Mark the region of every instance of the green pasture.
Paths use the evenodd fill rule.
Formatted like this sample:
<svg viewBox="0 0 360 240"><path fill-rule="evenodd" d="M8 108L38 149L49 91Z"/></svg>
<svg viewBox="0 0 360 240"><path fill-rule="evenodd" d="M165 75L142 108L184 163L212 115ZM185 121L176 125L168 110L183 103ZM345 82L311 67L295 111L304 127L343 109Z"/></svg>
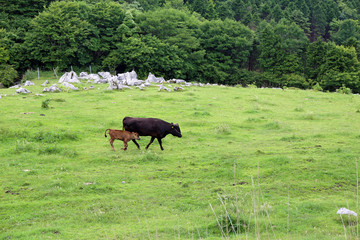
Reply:
<svg viewBox="0 0 360 240"><path fill-rule="evenodd" d="M35 86L25 87L33 93L26 95L15 94L16 89L0 89L0 212L0 239L358 239L357 217L336 215L337 210L343 206L358 213L358 177L360 157L360 96L289 89L263 89L219 86L187 87L181 92L158 92L156 85L142 90L107 91L108 84L94 85L95 89L42 94L42 84L46 78L53 84L57 80L49 73L43 73L40 80L34 79ZM156 141L146 150L150 137L141 137L139 151L131 141L127 151L122 151L122 142L115 140L113 152L104 132L108 128L122 129L122 120L125 116L158 118L179 124L183 135L180 139L169 134L163 141L164 152ZM85 83L81 87L90 85Z"/></svg>

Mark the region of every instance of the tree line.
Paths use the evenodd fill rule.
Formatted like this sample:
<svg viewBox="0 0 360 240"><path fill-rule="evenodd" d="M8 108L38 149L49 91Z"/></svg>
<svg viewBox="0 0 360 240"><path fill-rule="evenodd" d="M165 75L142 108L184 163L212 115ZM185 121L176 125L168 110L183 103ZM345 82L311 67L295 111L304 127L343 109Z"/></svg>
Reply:
<svg viewBox="0 0 360 240"><path fill-rule="evenodd" d="M74 69L85 70L90 65L94 68L120 73L135 70L142 79L150 72L166 78L181 78L190 81L217 83L233 85L238 84L245 85L254 84L267 87L294 87L306 89L315 86L323 90L334 91L342 87L349 87L355 92L360 92L360 71L359 67L360 35L360 0L293 0L139 0L99 0L67 1L32 0L30 5L27 0L2 0L2 6L0 14L0 81L5 86L9 86L23 75L27 69L34 68L68 70L71 65Z"/></svg>

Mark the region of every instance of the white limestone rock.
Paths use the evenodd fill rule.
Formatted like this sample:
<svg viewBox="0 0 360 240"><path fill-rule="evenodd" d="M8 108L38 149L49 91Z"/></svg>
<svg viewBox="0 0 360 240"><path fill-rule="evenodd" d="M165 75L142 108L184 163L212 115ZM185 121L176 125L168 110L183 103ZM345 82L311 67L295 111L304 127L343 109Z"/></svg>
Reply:
<svg viewBox="0 0 360 240"><path fill-rule="evenodd" d="M98 75L102 77L103 79L107 79L112 77L113 76L109 73L111 72L98 72Z"/></svg>
<svg viewBox="0 0 360 240"><path fill-rule="evenodd" d="M67 72L60 78L58 82L61 83L67 82L68 83L82 83L79 80L77 75L76 72L72 71L68 72Z"/></svg>
<svg viewBox="0 0 360 240"><path fill-rule="evenodd" d="M150 71L148 77L146 80L146 82L153 83L163 83L165 81L164 78L160 77L158 78L154 76L156 75L153 75Z"/></svg>
<svg viewBox="0 0 360 240"><path fill-rule="evenodd" d="M44 92L60 92L62 91L59 87L58 88L56 84L53 84L52 86L44 88L43 91Z"/></svg>
<svg viewBox="0 0 360 240"><path fill-rule="evenodd" d="M181 91L185 89L181 87L174 87L174 89L172 90L177 91Z"/></svg>
<svg viewBox="0 0 360 240"><path fill-rule="evenodd" d="M20 88L22 86L18 84L16 85L15 85L11 87L8 88Z"/></svg>
<svg viewBox="0 0 360 240"><path fill-rule="evenodd" d="M30 81L26 81L23 85L24 86L31 86L36 84Z"/></svg>
<svg viewBox="0 0 360 240"><path fill-rule="evenodd" d="M158 91L161 92L159 91L164 90L170 92L171 92L171 90L162 85L160 85Z"/></svg>
<svg viewBox="0 0 360 240"><path fill-rule="evenodd" d="M41 86L45 86L50 83L49 82L48 80L47 80L42 84L41 85Z"/></svg>
<svg viewBox="0 0 360 240"><path fill-rule="evenodd" d="M356 217L357 215L355 212L345 208L340 208L337 212L337 214L342 215L352 215Z"/></svg>
<svg viewBox="0 0 360 240"><path fill-rule="evenodd" d="M68 88L72 90L78 90L80 89L71 84L67 82L63 82L61 85L66 88Z"/></svg>
<svg viewBox="0 0 360 240"><path fill-rule="evenodd" d="M30 91L25 88L20 87L20 88L16 90L16 93L21 94L19 93L27 94L32 93Z"/></svg>

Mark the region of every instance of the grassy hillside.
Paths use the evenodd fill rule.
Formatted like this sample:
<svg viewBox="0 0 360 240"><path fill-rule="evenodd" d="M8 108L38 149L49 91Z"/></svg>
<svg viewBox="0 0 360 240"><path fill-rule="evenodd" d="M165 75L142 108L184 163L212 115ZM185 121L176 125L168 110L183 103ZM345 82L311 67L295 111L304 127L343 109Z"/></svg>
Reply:
<svg viewBox="0 0 360 240"><path fill-rule="evenodd" d="M57 82L50 74L28 88L33 94L25 95L14 94L16 89L0 89L0 216L0 239L219 239L223 238L242 239L343 239L357 236L356 218L343 216L343 220L335 212L341 207L346 207L357 212L357 163L360 159L360 97L356 95L346 95L310 91L245 88L211 86L186 88L183 92L157 92L158 87L151 87L142 92L138 89L119 91L106 91L107 85L95 85L96 89L47 94L36 96L44 88L39 85L46 79ZM103 132L108 128L122 129L122 119L126 116L159 118L179 124L183 135L181 139L169 135L163 140L164 152L155 141L146 152L149 137L143 137L139 142L142 149L138 150L134 144L130 143L127 151L121 151L122 142L115 141L115 152L111 151L111 147ZM49 110L41 107L48 100Z"/></svg>

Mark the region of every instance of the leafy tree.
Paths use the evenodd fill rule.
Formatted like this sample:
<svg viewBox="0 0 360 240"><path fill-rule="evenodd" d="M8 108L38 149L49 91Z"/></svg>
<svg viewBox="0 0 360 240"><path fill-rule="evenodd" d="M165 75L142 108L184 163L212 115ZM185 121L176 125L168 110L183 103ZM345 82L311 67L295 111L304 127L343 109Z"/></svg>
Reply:
<svg viewBox="0 0 360 240"><path fill-rule="evenodd" d="M302 30L294 23L290 23L286 20L282 20L274 27L270 24L263 22L261 27L259 29L259 34L260 46L259 44L260 54L259 59L260 65L264 71L269 71L277 75L281 75L287 73L296 73L300 74L302 71L302 61L301 57L306 48L307 40Z"/></svg>
<svg viewBox="0 0 360 240"><path fill-rule="evenodd" d="M316 41L319 36L324 37L326 32L327 26L326 18L325 9L322 2L317 0L313 2L313 5L311 9L310 18L310 40L311 42Z"/></svg>
<svg viewBox="0 0 360 240"><path fill-rule="evenodd" d="M360 40L360 26L358 20L347 19L342 21L337 22L333 22L333 24L331 25L333 29L332 33L332 37L335 42L336 43L340 45L340 44L344 44L347 40L351 38L355 38L356 40Z"/></svg>
<svg viewBox="0 0 360 240"><path fill-rule="evenodd" d="M119 66L123 66L124 71L130 71L133 69L137 72L140 77L145 78L149 72L168 78L172 78L176 77L179 78L183 77L182 71L184 63L184 61L181 57L178 47L171 45L160 40L154 36L146 35L139 38L131 37L124 40L124 42L118 44L118 48L112 51L107 58L103 61L103 65L111 68L112 69Z"/></svg>
<svg viewBox="0 0 360 240"><path fill-rule="evenodd" d="M17 71L12 67L14 66L9 65L10 54L8 49L10 46L10 42L8 38L7 37L7 31L4 29L0 29L0 82L3 86L7 87L11 86L14 82L14 81L18 76Z"/></svg>
<svg viewBox="0 0 360 240"><path fill-rule="evenodd" d="M209 19L213 19L217 18L217 15L215 9L215 5L213 0L192 0L192 2L189 8L194 11L202 15L204 18Z"/></svg>
<svg viewBox="0 0 360 240"><path fill-rule="evenodd" d="M30 29L25 38L25 42L30 58L43 64L49 68L59 66L60 69L65 69L71 65L82 66L90 63L94 60L91 55L91 51L95 51L99 49L100 45L97 29L87 21L91 9L88 4L81 2L67 1L65 2L54 2L45 10L32 20Z"/></svg>
<svg viewBox="0 0 360 240"><path fill-rule="evenodd" d="M102 1L91 6L91 10L89 12L89 16L86 20L95 28L94 32L96 37L92 36L92 45L88 48L94 52L94 57L95 63L101 63L104 57L108 55L111 50L116 48L116 41L120 38L121 34L118 30L119 25L123 23L125 17L125 13L120 4L115 2L110 1L106 2ZM132 21L131 16L128 16L127 21Z"/></svg>
<svg viewBox="0 0 360 240"><path fill-rule="evenodd" d="M148 12L138 15L136 20L140 29L141 35L150 35L155 36L162 41L172 46L177 46L179 51L181 51L181 57L184 61L182 76L188 79L198 80L199 76L197 67L202 63L202 59L204 55L204 50L201 49L200 45L200 41L198 37L200 30L200 20L196 17L187 12L182 11L175 9L159 9L155 11Z"/></svg>
<svg viewBox="0 0 360 240"><path fill-rule="evenodd" d="M205 57L206 63L212 66L202 71L205 73L207 71L214 72L205 79L208 81L215 82L219 81L225 83L228 74L232 74L235 69L247 68L249 56L252 49L253 34L251 30L242 24L231 20L227 19L223 21L218 20L205 22L201 27L202 32L201 35L201 48L206 51Z"/></svg>
<svg viewBox="0 0 360 240"><path fill-rule="evenodd" d="M318 78L321 86L326 90L334 91L344 85L351 88L356 92L359 92L360 88L360 84L359 77L360 73L359 70L360 64L358 60L355 48L347 48L343 46L338 46L332 43L331 43L328 50L326 54L326 61L320 67Z"/></svg>
<svg viewBox="0 0 360 240"><path fill-rule="evenodd" d="M317 80L320 73L320 67L325 63L328 49L328 44L320 40L317 41L309 44L307 48L306 55L306 60L307 58L306 65L306 74L307 78L312 79L313 81Z"/></svg>

